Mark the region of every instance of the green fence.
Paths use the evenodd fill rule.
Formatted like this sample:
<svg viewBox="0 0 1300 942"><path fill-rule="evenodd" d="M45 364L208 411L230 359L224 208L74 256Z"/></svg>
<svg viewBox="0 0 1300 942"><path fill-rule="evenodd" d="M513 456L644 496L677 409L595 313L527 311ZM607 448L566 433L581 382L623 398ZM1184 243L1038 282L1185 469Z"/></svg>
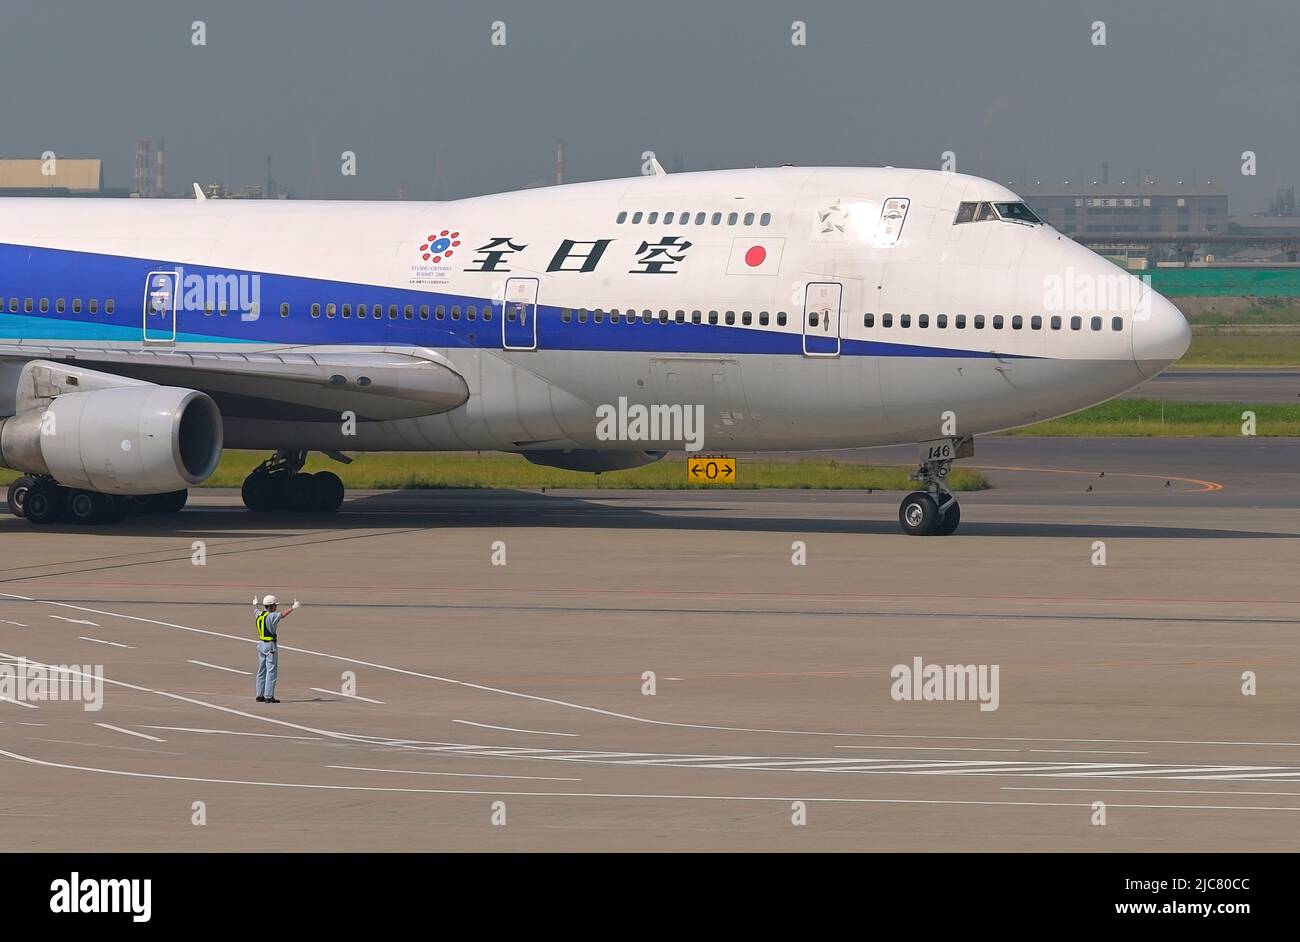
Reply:
<svg viewBox="0 0 1300 942"><path fill-rule="evenodd" d="M1265 297L1300 297L1300 269L1157 268L1132 273L1141 276L1150 276L1152 287L1160 294L1173 297L1182 296L1242 296Z"/></svg>

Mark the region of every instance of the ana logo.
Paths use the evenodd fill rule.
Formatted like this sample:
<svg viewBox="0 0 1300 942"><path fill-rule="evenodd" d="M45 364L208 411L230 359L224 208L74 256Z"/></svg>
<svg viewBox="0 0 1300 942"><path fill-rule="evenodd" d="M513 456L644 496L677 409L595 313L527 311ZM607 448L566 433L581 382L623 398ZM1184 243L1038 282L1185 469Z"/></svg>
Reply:
<svg viewBox="0 0 1300 942"><path fill-rule="evenodd" d="M460 245L459 232L443 229L439 234L430 234L425 243L420 246L419 250L422 254L422 260L438 263L454 254L454 248Z"/></svg>

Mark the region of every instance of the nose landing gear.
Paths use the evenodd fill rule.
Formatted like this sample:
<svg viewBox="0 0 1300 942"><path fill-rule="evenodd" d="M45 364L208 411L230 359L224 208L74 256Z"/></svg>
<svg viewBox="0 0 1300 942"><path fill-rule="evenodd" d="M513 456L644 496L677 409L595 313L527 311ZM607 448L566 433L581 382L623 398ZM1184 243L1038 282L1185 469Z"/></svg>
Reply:
<svg viewBox="0 0 1300 942"><path fill-rule="evenodd" d="M922 460L917 470L910 478L920 484L922 488L907 495L900 504L899 521L904 534L920 536L952 534L960 523L960 506L946 484L954 459L974 456L974 444L972 435L922 443L920 447Z"/></svg>

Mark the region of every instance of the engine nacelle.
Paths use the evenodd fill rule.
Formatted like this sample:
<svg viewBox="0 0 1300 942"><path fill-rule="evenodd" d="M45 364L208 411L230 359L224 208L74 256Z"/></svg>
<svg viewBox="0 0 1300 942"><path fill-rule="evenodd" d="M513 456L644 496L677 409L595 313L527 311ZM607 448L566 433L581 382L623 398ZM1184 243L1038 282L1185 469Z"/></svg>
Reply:
<svg viewBox="0 0 1300 942"><path fill-rule="evenodd" d="M650 464L661 459L667 453L662 451L629 450L623 451L603 451L588 449L567 449L563 450L547 450L523 451L522 455L530 462L539 465L567 470L597 473L634 468Z"/></svg>
<svg viewBox="0 0 1300 942"><path fill-rule="evenodd" d="M0 464L24 472L49 474L62 485L112 494L156 494L180 490L200 484L214 472L221 457L223 429L220 413L212 398L197 390L144 384L59 394L44 407L31 408L0 421Z"/></svg>

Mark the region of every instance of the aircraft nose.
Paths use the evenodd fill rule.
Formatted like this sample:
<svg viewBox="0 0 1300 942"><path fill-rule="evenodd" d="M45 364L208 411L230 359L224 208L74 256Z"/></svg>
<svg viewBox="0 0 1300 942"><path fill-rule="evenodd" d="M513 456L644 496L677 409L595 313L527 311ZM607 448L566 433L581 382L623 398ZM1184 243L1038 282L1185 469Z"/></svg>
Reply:
<svg viewBox="0 0 1300 942"><path fill-rule="evenodd" d="M1159 294L1148 289L1136 307L1132 335L1133 357L1138 368L1145 376L1154 376L1181 358L1188 350L1191 338L1191 329L1186 319L1174 305Z"/></svg>

